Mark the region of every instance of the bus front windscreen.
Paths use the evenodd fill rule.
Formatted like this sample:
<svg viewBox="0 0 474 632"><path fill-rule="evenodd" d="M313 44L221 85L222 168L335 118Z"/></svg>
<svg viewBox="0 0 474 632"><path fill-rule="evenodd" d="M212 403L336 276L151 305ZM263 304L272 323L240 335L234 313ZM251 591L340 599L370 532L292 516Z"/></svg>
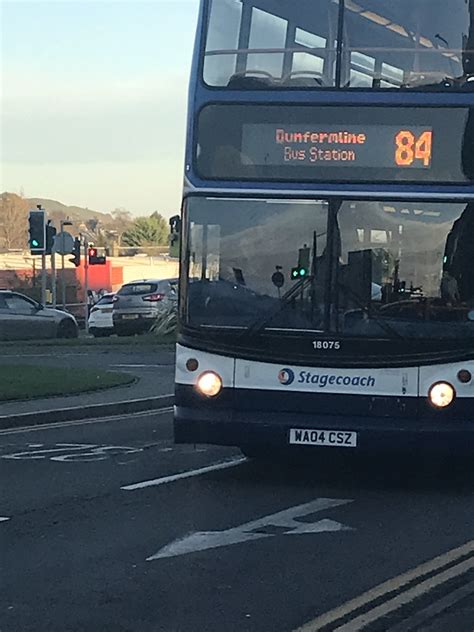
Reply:
<svg viewBox="0 0 474 632"><path fill-rule="evenodd" d="M204 55L204 82L211 86L237 89L274 88L390 88L454 89L468 87L474 76L474 0L338 0L209 0L207 30Z"/></svg>
<svg viewBox="0 0 474 632"><path fill-rule="evenodd" d="M229 199L195 197L187 200L186 211L188 240L183 253L188 272L186 322L193 328L232 328L258 332L268 330L334 333L349 337L399 339L461 339L474 341L474 204L432 203L400 203L356 201Z"/></svg>

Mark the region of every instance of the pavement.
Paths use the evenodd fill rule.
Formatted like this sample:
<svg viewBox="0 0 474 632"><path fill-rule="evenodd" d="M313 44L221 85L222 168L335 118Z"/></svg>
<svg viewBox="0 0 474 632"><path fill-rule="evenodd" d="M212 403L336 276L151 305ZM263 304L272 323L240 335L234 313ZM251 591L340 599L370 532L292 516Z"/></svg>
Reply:
<svg viewBox="0 0 474 632"><path fill-rule="evenodd" d="M0 403L0 427L2 427L1 418L16 415L74 408L96 407L131 400L148 399L172 394L174 390L174 349L171 345L150 349L132 346L112 347L90 347L84 348L57 346L38 348L24 347L19 350L12 348L1 351L0 364L33 364L46 369L50 366L72 368L93 368L130 373L137 378L133 384L106 390L63 397L52 397L40 399ZM98 409L94 408L94 414L98 414Z"/></svg>
<svg viewBox="0 0 474 632"><path fill-rule="evenodd" d="M1 550L0 631L5 632L324 632L411 632L472 632L474 628L474 545L473 541L474 475L472 464L425 457L410 461L405 458L368 459L356 455L316 452L312 460L302 464L296 452L291 460L262 463L244 460L236 449L172 444L172 412L163 411L44 427L0 431L0 534Z"/></svg>

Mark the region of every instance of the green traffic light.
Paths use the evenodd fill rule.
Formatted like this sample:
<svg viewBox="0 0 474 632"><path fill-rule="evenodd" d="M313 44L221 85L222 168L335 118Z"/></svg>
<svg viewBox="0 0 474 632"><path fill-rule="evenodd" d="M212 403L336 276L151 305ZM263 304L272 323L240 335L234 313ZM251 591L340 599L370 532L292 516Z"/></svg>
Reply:
<svg viewBox="0 0 474 632"><path fill-rule="evenodd" d="M40 246L39 241L35 239L34 238L31 242L32 247L35 247L36 248Z"/></svg>
<svg viewBox="0 0 474 632"><path fill-rule="evenodd" d="M300 276L302 277L306 276L306 272L305 268L300 268L299 273Z"/></svg>

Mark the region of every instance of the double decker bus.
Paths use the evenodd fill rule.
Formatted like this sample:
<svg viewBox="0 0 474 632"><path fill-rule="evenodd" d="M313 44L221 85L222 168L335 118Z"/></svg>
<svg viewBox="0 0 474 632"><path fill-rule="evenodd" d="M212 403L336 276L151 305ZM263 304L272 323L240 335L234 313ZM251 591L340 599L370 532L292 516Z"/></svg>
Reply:
<svg viewBox="0 0 474 632"><path fill-rule="evenodd" d="M307 446L377 450L392 447L463 446L473 450L474 436L474 0L202 0L191 77L181 237L180 303L176 371L175 441L239 446L245 454L256 455L269 450Z"/></svg>

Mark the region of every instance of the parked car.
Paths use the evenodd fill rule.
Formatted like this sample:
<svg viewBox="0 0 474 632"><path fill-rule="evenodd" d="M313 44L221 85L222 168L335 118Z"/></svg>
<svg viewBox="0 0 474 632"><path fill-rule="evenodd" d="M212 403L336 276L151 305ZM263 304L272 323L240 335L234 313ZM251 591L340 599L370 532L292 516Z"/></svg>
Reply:
<svg viewBox="0 0 474 632"><path fill-rule="evenodd" d="M12 291L0 290L0 340L16 340L50 338L76 338L78 334L78 324L74 317L66 312L46 307L24 295Z"/></svg>
<svg viewBox="0 0 474 632"><path fill-rule="evenodd" d="M115 294L113 293L107 293L102 296L91 308L88 321L89 331L94 337L104 337L112 335L114 332L113 315L113 301Z"/></svg>
<svg viewBox="0 0 474 632"><path fill-rule="evenodd" d="M177 302L177 279L144 279L125 284L115 295L113 306L113 323L115 332L120 336L130 335L149 332L160 313L166 306L169 301Z"/></svg>

